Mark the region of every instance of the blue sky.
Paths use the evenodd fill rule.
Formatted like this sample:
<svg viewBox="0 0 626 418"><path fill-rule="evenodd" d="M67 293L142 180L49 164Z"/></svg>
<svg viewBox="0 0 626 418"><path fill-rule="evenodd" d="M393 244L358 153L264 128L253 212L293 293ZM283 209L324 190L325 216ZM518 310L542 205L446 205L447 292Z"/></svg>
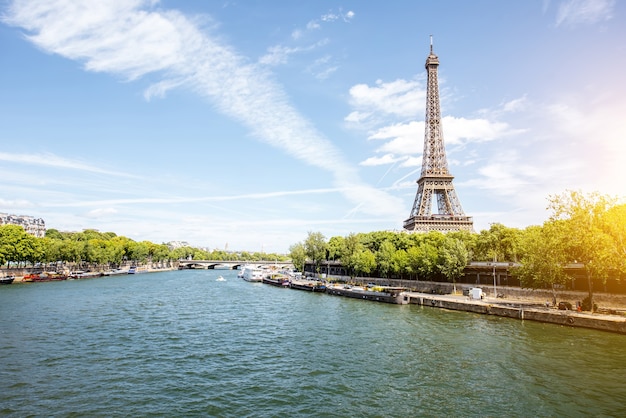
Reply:
<svg viewBox="0 0 626 418"><path fill-rule="evenodd" d="M193 245L230 250L286 252L289 246L306 238L308 231L322 232L327 238L377 230L400 230L410 211L417 189L424 135L425 69L431 34L440 63L439 74L444 137L449 165L462 206L480 232L494 222L521 228L547 220L547 197L569 190L595 191L623 198L626 174L626 2L606 0L498 1L258 1L42 0L0 1L0 177L0 212L44 218L47 227L71 232L91 228L158 243L184 239Z"/></svg>

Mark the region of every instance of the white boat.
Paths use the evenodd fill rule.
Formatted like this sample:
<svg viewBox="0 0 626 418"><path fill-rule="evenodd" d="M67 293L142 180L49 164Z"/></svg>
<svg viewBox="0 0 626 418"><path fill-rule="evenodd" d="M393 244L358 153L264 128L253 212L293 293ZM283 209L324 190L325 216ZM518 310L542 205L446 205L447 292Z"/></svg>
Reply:
<svg viewBox="0 0 626 418"><path fill-rule="evenodd" d="M68 277L73 279L84 278L90 278L103 276L101 272L88 272L80 270L70 272Z"/></svg>
<svg viewBox="0 0 626 418"><path fill-rule="evenodd" d="M263 270L257 267L251 266L244 266L243 271L242 278L247 281L252 282L262 282L264 274Z"/></svg>
<svg viewBox="0 0 626 418"><path fill-rule="evenodd" d="M218 281L226 281L226 279L222 276L221 275L215 280Z"/></svg>
<svg viewBox="0 0 626 418"><path fill-rule="evenodd" d="M117 268L119 269L114 269L102 272L104 276L123 275L129 274L129 270L127 269L123 269Z"/></svg>

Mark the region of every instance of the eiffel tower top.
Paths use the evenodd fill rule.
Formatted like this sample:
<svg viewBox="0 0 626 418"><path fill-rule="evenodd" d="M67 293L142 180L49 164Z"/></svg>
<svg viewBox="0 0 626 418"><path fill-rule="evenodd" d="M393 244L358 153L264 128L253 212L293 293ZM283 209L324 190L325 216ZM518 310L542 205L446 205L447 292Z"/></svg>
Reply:
<svg viewBox="0 0 626 418"><path fill-rule="evenodd" d="M439 61L437 56L433 51L433 43L432 34L430 37L430 53L426 60L425 67L428 71L429 65L434 65L438 66L439 65Z"/></svg>
<svg viewBox="0 0 626 418"><path fill-rule="evenodd" d="M421 176L426 177L434 176L439 177L452 177L449 172L444 145L443 132L441 121L441 117L439 93L438 80L437 74L439 62L437 55L433 51L432 37L431 35L430 53L426 60L425 67L427 71L427 89L425 123L425 134L424 147Z"/></svg>

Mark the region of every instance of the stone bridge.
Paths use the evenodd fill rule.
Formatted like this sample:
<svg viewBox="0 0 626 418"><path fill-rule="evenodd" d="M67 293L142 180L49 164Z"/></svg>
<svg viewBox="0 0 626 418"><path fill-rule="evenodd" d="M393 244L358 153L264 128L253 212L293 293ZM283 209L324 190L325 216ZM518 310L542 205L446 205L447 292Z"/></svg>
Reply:
<svg viewBox="0 0 626 418"><path fill-rule="evenodd" d="M210 269L233 270L239 269L240 267L245 265L262 266L277 266L281 268L293 267L293 262L282 262L262 260L263 261L235 261L213 260L179 260L179 269Z"/></svg>

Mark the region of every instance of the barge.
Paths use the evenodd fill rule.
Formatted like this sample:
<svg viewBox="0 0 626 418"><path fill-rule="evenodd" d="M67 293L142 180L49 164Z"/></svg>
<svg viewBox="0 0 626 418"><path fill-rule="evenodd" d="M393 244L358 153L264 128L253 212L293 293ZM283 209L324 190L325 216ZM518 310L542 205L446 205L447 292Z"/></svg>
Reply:
<svg viewBox="0 0 626 418"><path fill-rule="evenodd" d="M409 304L409 298L405 293L406 288L396 287L379 286L369 287L365 287L346 285L332 285L326 287L326 293L333 295L342 296L359 299L396 304Z"/></svg>

